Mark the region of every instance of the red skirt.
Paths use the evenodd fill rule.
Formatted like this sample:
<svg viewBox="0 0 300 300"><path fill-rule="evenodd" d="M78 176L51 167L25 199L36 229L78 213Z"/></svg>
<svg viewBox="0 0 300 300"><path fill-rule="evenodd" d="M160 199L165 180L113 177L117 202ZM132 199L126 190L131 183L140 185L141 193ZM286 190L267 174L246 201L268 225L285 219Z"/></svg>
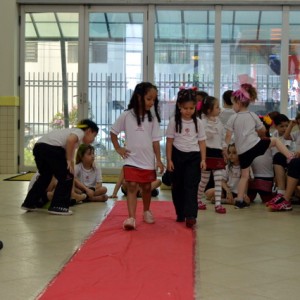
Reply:
<svg viewBox="0 0 300 300"><path fill-rule="evenodd" d="M124 177L125 181L129 182L146 183L152 182L156 180L156 172L155 170L151 170L143 169L132 166L125 165L124 167L123 165Z"/></svg>

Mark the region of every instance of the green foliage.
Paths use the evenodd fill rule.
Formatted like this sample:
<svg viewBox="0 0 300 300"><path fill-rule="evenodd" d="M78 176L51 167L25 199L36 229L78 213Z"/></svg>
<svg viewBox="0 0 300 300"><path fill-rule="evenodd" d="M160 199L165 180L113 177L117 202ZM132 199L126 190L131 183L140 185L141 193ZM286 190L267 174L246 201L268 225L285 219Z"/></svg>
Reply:
<svg viewBox="0 0 300 300"><path fill-rule="evenodd" d="M60 112L59 112L55 114L51 122L51 127L55 129L58 129L65 128L65 122L64 113ZM73 127L74 126L78 123L78 119L77 115L78 109L76 105L74 105L69 113L68 117L69 119L69 125Z"/></svg>

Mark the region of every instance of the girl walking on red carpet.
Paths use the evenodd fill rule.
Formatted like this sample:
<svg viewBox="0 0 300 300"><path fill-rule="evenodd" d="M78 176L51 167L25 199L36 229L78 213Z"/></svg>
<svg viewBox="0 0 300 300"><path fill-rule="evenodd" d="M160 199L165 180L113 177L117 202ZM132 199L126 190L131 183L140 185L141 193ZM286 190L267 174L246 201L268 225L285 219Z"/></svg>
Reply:
<svg viewBox="0 0 300 300"><path fill-rule="evenodd" d="M122 113L111 128L111 140L116 151L124 160L124 164L123 168L124 174L124 178L127 183L127 197L128 217L124 222L122 227L126 230L131 230L136 228L136 219L137 193L140 187L142 191L142 196L144 209L143 218L146 223L151 224L155 222L154 216L150 210L151 196L151 182L156 179L156 168L157 166L162 174L164 166L161 160L160 147L159 141L161 140L160 127L159 128L160 117L158 113L158 109L157 88L151 83L147 82L143 82L136 85L127 110ZM125 132L125 146L121 146L118 139L118 135L123 131ZM151 109L154 105L154 111Z"/></svg>
<svg viewBox="0 0 300 300"><path fill-rule="evenodd" d="M166 131L167 143L166 147L167 163L167 167L168 171L172 172L172 197L177 217L176 222L186 222L187 227L192 228L196 223L198 211L197 200L197 192L200 179L200 169L206 169L206 137L202 121L197 117L196 106L197 102L196 97L196 92L190 89L179 90L175 110L175 116L171 118Z"/></svg>

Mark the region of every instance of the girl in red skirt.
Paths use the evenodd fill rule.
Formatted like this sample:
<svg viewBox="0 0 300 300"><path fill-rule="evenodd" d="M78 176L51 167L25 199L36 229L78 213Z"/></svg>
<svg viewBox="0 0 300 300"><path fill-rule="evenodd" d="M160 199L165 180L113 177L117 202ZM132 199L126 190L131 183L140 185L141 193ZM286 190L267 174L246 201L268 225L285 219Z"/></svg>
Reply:
<svg viewBox="0 0 300 300"><path fill-rule="evenodd" d="M144 209L143 218L146 223L151 224L155 222L154 216L150 210L151 196L151 182L156 179L156 168L159 167L161 174L165 168L161 160L159 140L161 140L160 127L159 128L160 117L158 113L157 87L148 82L143 82L136 85L127 110L122 113L111 129L111 139L114 147L117 152L124 160L124 164L123 168L124 174L124 178L127 183L127 197L128 217L124 222L122 227L126 230L131 230L136 228L136 219L137 193L140 187L142 191L142 196ZM123 148L119 143L118 136L123 130L125 133L125 145ZM154 105L154 111L150 110Z"/></svg>

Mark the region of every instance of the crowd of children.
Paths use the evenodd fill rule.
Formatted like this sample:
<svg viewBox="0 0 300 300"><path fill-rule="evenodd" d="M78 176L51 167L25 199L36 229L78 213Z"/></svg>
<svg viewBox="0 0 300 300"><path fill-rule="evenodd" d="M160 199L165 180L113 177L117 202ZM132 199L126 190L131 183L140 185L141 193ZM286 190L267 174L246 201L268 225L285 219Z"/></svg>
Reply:
<svg viewBox="0 0 300 300"><path fill-rule="evenodd" d="M287 211L292 209L291 199L298 185L300 161L296 154L300 149L300 113L291 122L286 116L277 112L273 112L266 116L259 116L248 109L249 105L257 99L256 87L249 83L244 83L235 91L229 90L223 93L223 109L221 110L219 100L203 91L192 89L180 89L177 95L174 115L170 118L166 132L166 168L161 160L160 142L161 138L159 109L156 86L149 82L140 82L135 88L127 108L113 124L110 131L112 144L124 163L111 198L116 198L120 187L127 199L128 216L122 225L125 230L136 229L136 218L137 198L141 196L143 205L143 220L149 224L155 223L155 218L151 210L151 197L158 195L161 182L157 177L157 170L162 175L165 170L171 175L171 193L177 222L185 222L187 227L193 228L197 221L198 211L207 209L204 198L214 204L215 213L226 214L225 204L230 204L239 209L246 208L259 196L271 211ZM80 121L77 127L53 131L40 138L35 145L33 151L38 171L31 184L21 208L27 211L39 210L51 199L48 210L50 214L65 215L73 214L69 206L77 203L89 201L104 202L108 199L106 187L102 185L102 171L95 163L95 150L92 144L99 130L98 126L90 119ZM120 145L118 135L125 131L125 144ZM296 125L299 130L293 130Z"/></svg>

